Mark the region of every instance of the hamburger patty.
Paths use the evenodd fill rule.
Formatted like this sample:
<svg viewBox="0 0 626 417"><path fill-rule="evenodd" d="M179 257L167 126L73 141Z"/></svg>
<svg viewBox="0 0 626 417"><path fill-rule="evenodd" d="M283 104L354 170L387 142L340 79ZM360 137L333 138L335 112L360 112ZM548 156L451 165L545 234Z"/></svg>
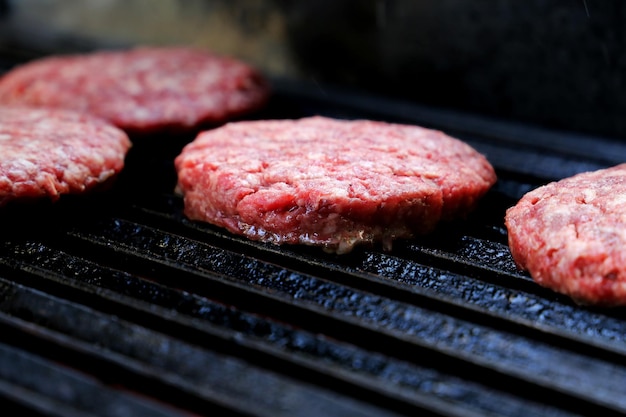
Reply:
<svg viewBox="0 0 626 417"><path fill-rule="evenodd" d="M385 248L390 249L392 240L431 232L441 219L449 220L463 216L475 207L478 200L496 181L494 170L485 157L466 144L440 132L413 126L370 121L343 121L320 117L312 117L296 120L252 121L231 123L219 128L201 133L194 141L186 146L175 161L178 178L177 190L184 195L185 213L190 219L212 223L252 239L277 243L320 245L330 252L347 253L358 243L382 241Z"/></svg>
<svg viewBox="0 0 626 417"><path fill-rule="evenodd" d="M131 144L125 132L100 119L70 111L54 109L38 109L22 107L0 107L0 207L11 201L31 200L47 198L55 202L63 194L84 193L112 179L123 169L125 156Z"/></svg>
<svg viewBox="0 0 626 417"><path fill-rule="evenodd" d="M0 103L73 109L89 113L103 118L132 134L166 131L188 131L204 123L218 123L261 107L265 102L269 94L268 84L256 70L239 61L196 49L177 47L162 48L147 47L118 51L103 51L81 54L47 57L16 67L0 78Z"/></svg>
<svg viewBox="0 0 626 417"><path fill-rule="evenodd" d="M570 296L579 303L605 305L626 305L626 163L607 169L579 174L538 188L524 195L516 205L508 209L505 218L511 252L519 267L528 271L535 281L541 285Z"/></svg>

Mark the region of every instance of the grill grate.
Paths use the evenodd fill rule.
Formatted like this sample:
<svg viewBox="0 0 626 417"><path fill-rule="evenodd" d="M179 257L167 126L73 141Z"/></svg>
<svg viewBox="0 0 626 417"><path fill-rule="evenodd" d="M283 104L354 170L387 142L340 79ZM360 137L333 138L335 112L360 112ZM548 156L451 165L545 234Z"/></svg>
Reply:
<svg viewBox="0 0 626 417"><path fill-rule="evenodd" d="M392 252L362 247L343 257L307 247L279 247L238 238L210 225L189 222L182 214L182 200L172 193L175 182L172 160L182 143L157 151L148 143L135 143L125 171L114 188L105 194L65 199L56 204L3 210L0 252L0 398L36 415L158 416L205 415L372 416L421 415L458 416L575 416L590 413L607 416L626 414L626 400L621 391L626 384L626 319L623 309L600 309L578 306L566 298L537 286L528 276L516 270L507 247L503 212L527 191L544 182L618 163L626 154L626 146L616 141L552 132L333 89L275 80L275 97L261 117L282 118L321 114L334 117L371 118L433 126L464 140L487 155L498 171L499 181L468 220L441 226L433 235L396 243Z"/></svg>

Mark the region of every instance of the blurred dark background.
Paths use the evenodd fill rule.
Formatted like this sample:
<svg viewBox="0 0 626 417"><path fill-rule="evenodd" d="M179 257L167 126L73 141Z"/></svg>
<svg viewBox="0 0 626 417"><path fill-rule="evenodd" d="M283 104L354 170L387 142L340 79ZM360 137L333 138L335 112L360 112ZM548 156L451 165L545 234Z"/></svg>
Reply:
<svg viewBox="0 0 626 417"><path fill-rule="evenodd" d="M319 0L313 1L279 0L0 0L0 51L28 58L50 53L61 53L138 44L187 44L204 47L248 61L272 76L295 78L321 84L336 84L428 105L564 130L626 138L626 24L626 2L610 0L472 0Z"/></svg>

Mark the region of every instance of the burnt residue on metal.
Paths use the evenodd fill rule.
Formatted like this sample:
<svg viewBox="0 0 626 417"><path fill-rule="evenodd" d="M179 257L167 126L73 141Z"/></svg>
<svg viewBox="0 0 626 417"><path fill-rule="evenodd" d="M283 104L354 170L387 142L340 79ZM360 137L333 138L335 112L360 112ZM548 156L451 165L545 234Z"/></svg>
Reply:
<svg viewBox="0 0 626 417"><path fill-rule="evenodd" d="M409 243L406 250L399 257L376 251L362 251L363 256L355 256L347 258L327 257L320 259L319 254L310 255L310 251L304 251L305 255L286 249L278 261L292 265L299 255L305 257L301 267L305 269L315 268L316 273L336 275L357 274L356 278L346 280L352 283L360 280L359 275L402 284L407 291L432 291L460 305L474 306L490 314L501 314L506 318L551 332L570 334L574 337L588 338L594 345L597 341L614 349L623 341L624 326L621 322L621 317L581 308L570 301L541 288L514 267L507 249L501 243L491 242L462 235L457 239L424 239L428 244ZM182 267L204 268L202 264L210 265L208 269L225 276L244 276L249 284L258 285L262 288L272 284L271 274L289 275L289 272L276 265L268 272L265 265L257 260L239 256L229 251L208 251L197 240L155 231L151 228L118 219L111 224L97 229L94 236L111 234L115 247L123 248L126 242L132 242L132 248L141 247L148 258L153 250L165 251L161 254L155 253L155 258L176 266L180 261ZM427 252L429 262L424 264L415 261L416 250ZM442 258L446 269L432 267L432 254ZM468 264L474 269L470 277L466 273L450 272L460 263L462 272ZM291 284L302 291L307 281L296 277ZM261 254L265 251L274 251L276 248L252 244ZM498 254L496 258L484 257L481 251L485 248ZM219 236L208 234L207 239L218 239L215 244L220 246ZM364 280L363 288L371 284ZM289 280L281 279L281 286Z"/></svg>
<svg viewBox="0 0 626 417"><path fill-rule="evenodd" d="M38 335L47 343L58 343L64 340L57 335L64 335L73 339L67 354L74 349L81 354L102 362L103 367L110 365L127 369L160 382L166 387L192 395L211 403L244 413L254 414L261 408L264 415L311 416L324 415L395 416L394 412L365 406L357 400L344 401L340 394L335 394L254 366L250 363L181 341L172 337L108 315L104 315L86 307L16 285L12 298L2 303L2 312L45 328L53 333L42 332ZM112 378L114 383L125 385L125 381ZM106 368L92 371L107 373ZM158 393L153 392L148 394L158 397ZM37 326L30 331L37 333Z"/></svg>
<svg viewBox="0 0 626 417"><path fill-rule="evenodd" d="M398 339L414 345L420 349L431 349L485 368L515 376L521 380L554 387L575 397L582 396L601 406L605 395L617 395L614 382L626 377L626 370L595 356L587 356L557 348L539 339L532 340L499 328L492 328L480 323L466 321L441 312L385 298L375 294L350 288L316 277L289 270L210 245L117 219L109 223L105 222L78 237L96 245L111 247L128 257L147 257L153 262L171 266L211 280L224 280L255 288L269 299L280 300L303 311L313 311L322 317L331 317L350 326L356 326L377 332L380 338ZM618 401L611 406L626 409L626 404ZM595 372L589 374L590 363ZM147 246L146 241L156 243Z"/></svg>
<svg viewBox="0 0 626 417"><path fill-rule="evenodd" d="M501 326L508 327L514 322L546 334L563 335L611 351L624 352L626 325L619 310L600 310L577 305L565 297L539 287L529 276L516 268L507 247L500 241L488 240L465 234L467 228L448 230L444 234L417 239L396 246L394 252L389 253L373 250L358 250L350 256L320 256L320 252L308 248L292 247L278 248L272 245L265 245L230 236L210 227L204 227L184 221L167 209L174 207L179 208L170 196L163 196L142 209L145 221L145 211L160 214L159 219L172 218L186 226L175 230L222 246L234 246L233 250L254 253L256 257L264 257L275 263L308 273L327 277L355 288L361 288L408 302L427 303L426 299L444 300L440 308L448 314L455 314L454 306L464 306L457 314L468 318L468 309L478 314L477 321L495 318L505 319ZM486 257L482 250L491 255ZM417 299L410 294L418 294Z"/></svg>
<svg viewBox="0 0 626 417"><path fill-rule="evenodd" d="M537 329L546 336L551 335L558 335L566 337L571 340L560 343L572 343L572 339L593 346L600 346L608 351L626 354L626 324L619 312L584 307L576 304L567 298L544 290L538 291L521 291L509 285L505 278L501 284L497 284L497 279L484 280L435 268L381 253L370 253L357 265L352 266L355 271L370 274L400 283L408 291L412 291L416 288L433 292L438 297L444 297L456 305L467 307L472 306L479 315L478 320L485 321L491 318L506 319L498 325L511 329L514 324L520 324L527 329ZM468 318L472 315L466 310L459 314Z"/></svg>
<svg viewBox="0 0 626 417"><path fill-rule="evenodd" d="M268 349L288 352L299 357L298 361L309 361L311 367L320 367L328 372L341 372L348 380L365 376L376 380L365 385L375 384L378 390L388 390L389 394L414 403L438 401L462 404L467 408L474 408L484 413L507 409L510 415L527 415L528 411L534 409L538 412L550 407L507 395L504 391L497 394L501 400L493 400L498 387L490 387L467 381L441 371L365 350L356 346L293 328L284 323L274 321L267 317L261 317L186 292L165 287L156 283L147 282L129 274L107 268L37 245L27 245L23 248L13 248L14 253L24 259L24 253L36 253L52 261L38 264L36 255L28 263L30 267L22 266L23 270L34 270L33 265L37 265L36 272L49 275L46 279L56 279L68 285L84 287L86 291L96 292L118 302L134 304L145 300L164 308L160 313L151 308L152 312L171 318L170 308L189 319L198 319L240 334L236 339L243 343L241 337L264 341ZM22 301L15 288L11 288L10 302L0 303L3 312L37 321L36 317L51 318L45 303L35 303L45 310L34 311L30 300ZM70 320L66 322L65 333L71 334L82 327ZM58 262L65 263L64 276L55 277ZM134 299L128 302L116 295L123 292ZM80 300L89 302L90 298L76 296ZM57 326L39 322L49 328Z"/></svg>
<svg viewBox="0 0 626 417"><path fill-rule="evenodd" d="M312 360L311 366L325 366L331 372L338 369L347 374L366 375L377 378L396 395L407 399L419 402L422 395L433 396L440 401L459 402L483 412L507 409L510 415L526 415L520 410L543 410L547 406L509 397L504 393L499 393L500 401L494 401L492 396L497 387L485 387L436 370L370 352L323 337L292 329L282 323L274 323L266 317L258 317L182 292L172 290L154 283L145 282L131 286L131 296L156 302L152 294L162 294L163 304L187 316L199 318L238 332L242 332L245 336L259 338L266 341L270 347L286 350ZM25 251L58 260L41 266L41 270L57 271L55 263L65 260L69 266L65 271L72 280L97 286L117 288L125 282L129 283L138 279L114 270L108 271L83 260L73 259L67 255L59 254L49 249L39 247L34 250ZM15 297L12 297L11 310L5 304L3 310L20 311L20 316L25 314L23 310L15 306ZM67 332L82 328L69 320ZM97 274L102 279L94 280L85 275ZM44 313L35 314L31 311L26 317L40 316ZM114 292L109 297L116 299ZM22 304L28 307L29 301ZM510 410L515 408L519 413ZM36 264L36 258L31 260ZM47 311L44 316L50 316Z"/></svg>
<svg viewBox="0 0 626 417"><path fill-rule="evenodd" d="M489 275L498 277L493 279L501 281L507 280L513 285L525 285L523 281L530 281L530 277L517 267L510 253L508 246L502 243L465 235L456 236L452 234L447 234L448 238L426 239L421 239L406 243L406 249L418 259L423 259L425 263L439 266L451 270L457 270L469 275L473 274L488 279Z"/></svg>

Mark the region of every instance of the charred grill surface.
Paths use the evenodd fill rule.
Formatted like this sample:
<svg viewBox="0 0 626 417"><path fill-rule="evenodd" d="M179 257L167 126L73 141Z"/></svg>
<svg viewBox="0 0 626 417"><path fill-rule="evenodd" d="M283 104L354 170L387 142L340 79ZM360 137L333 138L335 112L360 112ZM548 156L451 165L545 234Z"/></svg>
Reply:
<svg viewBox="0 0 626 417"><path fill-rule="evenodd" d="M336 89L274 80L274 97L259 118L293 118L319 114L332 117L367 118L425 125L465 140L487 156L498 172L499 181L467 220L441 225L434 234L396 243L389 253L378 247L356 249L348 255L330 255L312 247L277 246L249 241L212 226L188 221L182 214L182 200L173 193L176 178L172 161L187 137L160 148L156 138L136 143L128 158L127 168L112 189L100 195L64 199L56 204L5 208L0 219L0 399L34 415L85 416L139 415L162 416L206 415L315 416L379 416L418 415L451 416L626 415L626 317L623 309L597 309L583 306L534 284L527 274L517 271L507 247L504 213L525 192L545 182L623 162L626 147L619 142L494 121Z"/></svg>

